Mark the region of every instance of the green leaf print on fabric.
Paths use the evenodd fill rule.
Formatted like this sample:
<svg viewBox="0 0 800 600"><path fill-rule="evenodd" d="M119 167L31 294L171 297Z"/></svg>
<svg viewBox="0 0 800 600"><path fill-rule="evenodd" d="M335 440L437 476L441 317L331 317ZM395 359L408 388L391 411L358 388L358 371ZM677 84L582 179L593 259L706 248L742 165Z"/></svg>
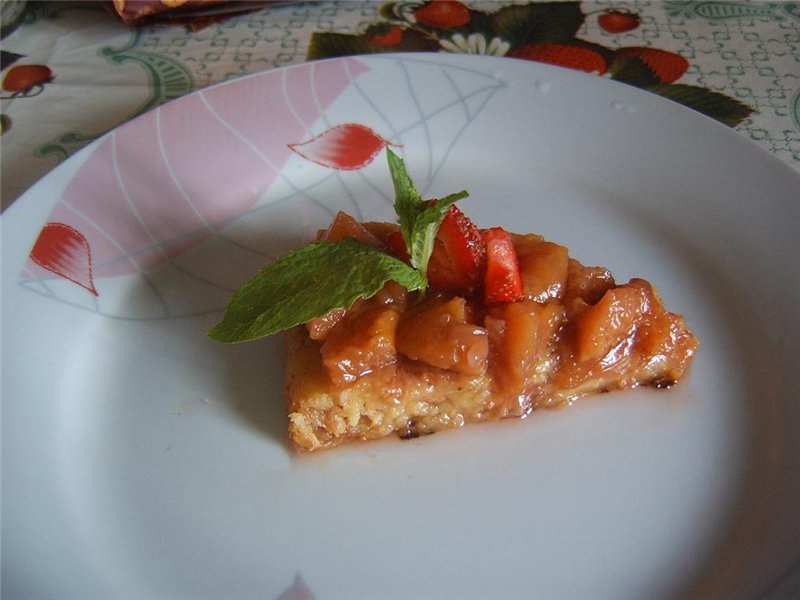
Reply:
<svg viewBox="0 0 800 600"><path fill-rule="evenodd" d="M157 53L143 51L136 48L142 33L135 31L129 44L119 49L108 47L101 48L98 53L114 64L120 64L130 61L142 67L147 75L150 86L150 93L148 98L132 117L140 114L168 101L181 97L192 91L195 87L193 78L189 70L176 60Z"/></svg>
<svg viewBox="0 0 800 600"><path fill-rule="evenodd" d="M117 65L129 62L139 65L143 70L148 80L148 94L144 102L122 121L129 120L168 101L182 97L195 89L195 83L189 70L177 61L162 55L136 49L142 38L141 30L134 30L128 42L122 48L103 47L97 53L113 64ZM51 156L63 161L105 132L89 133L78 131L68 131L37 147L33 154L39 158Z"/></svg>
<svg viewBox="0 0 800 600"><path fill-rule="evenodd" d="M723 94L700 87L684 84L657 84L650 86L644 86L645 89L693 109L727 125L733 127L745 119L752 113L751 109L742 103Z"/></svg>

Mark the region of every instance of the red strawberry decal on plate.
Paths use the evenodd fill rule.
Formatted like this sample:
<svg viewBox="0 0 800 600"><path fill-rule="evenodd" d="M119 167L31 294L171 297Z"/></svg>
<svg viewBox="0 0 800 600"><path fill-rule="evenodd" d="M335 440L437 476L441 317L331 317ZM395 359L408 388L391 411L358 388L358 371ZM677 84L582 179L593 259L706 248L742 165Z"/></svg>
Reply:
<svg viewBox="0 0 800 600"><path fill-rule="evenodd" d="M413 15L419 25L435 29L450 29L464 26L471 21L471 14L469 8L462 3L455 0L434 0L424 4L424 5L414 11Z"/></svg>
<svg viewBox="0 0 800 600"><path fill-rule="evenodd" d="M93 282L91 253L89 245L85 237L77 230L63 223L48 223L43 228L38 237L30 254L31 259L45 269L79 285L96 296L98 295Z"/></svg>
<svg viewBox="0 0 800 600"><path fill-rule="evenodd" d="M556 43L531 43L520 47L508 52L507 56L517 58L550 64L590 72L596 72L602 75L606 72L607 66L606 61L602 55L594 49L582 46Z"/></svg>
<svg viewBox="0 0 800 600"><path fill-rule="evenodd" d="M622 33L636 29L640 25L641 21L640 17L635 13L627 11L609 10L602 13L597 19L599 27L608 33L617 34Z"/></svg>
<svg viewBox="0 0 800 600"><path fill-rule="evenodd" d="M287 589L284 593L279 596L278 600L314 600L314 596L303 580L301 576L297 575L291 587Z"/></svg>
<svg viewBox="0 0 800 600"><path fill-rule="evenodd" d="M616 51L617 58L637 58L644 62L653 72L661 83L673 83L685 73L690 63L681 55L668 51L655 48L643 47L623 47Z"/></svg>
<svg viewBox="0 0 800 600"><path fill-rule="evenodd" d="M307 159L327 167L348 170L360 169L369 164L382 149L391 143L371 129L361 124L347 123L327 130L309 141L288 145L292 150Z"/></svg>

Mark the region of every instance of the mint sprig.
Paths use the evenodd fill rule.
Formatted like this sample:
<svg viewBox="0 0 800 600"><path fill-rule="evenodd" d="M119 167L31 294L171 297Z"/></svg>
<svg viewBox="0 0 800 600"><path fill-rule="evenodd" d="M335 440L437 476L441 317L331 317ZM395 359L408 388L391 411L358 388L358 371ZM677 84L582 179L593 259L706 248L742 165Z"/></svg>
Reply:
<svg viewBox="0 0 800 600"><path fill-rule="evenodd" d="M433 202L421 199L401 159L387 148L387 157L396 195L395 206L401 231L411 260L411 266L381 250L348 237L337 242L319 241L297 249L271 263L234 293L221 321L209 331L209 336L218 341L230 343L248 341L274 334L323 316L335 309L348 309L360 298L370 298L383 288L389 280L395 281L410 291L425 290L427 286L427 268L438 229L450 205L469 194L463 191Z"/></svg>
<svg viewBox="0 0 800 600"><path fill-rule="evenodd" d="M399 219L401 233L406 244L411 261L411 265L420 271L425 278L427 274L427 266L433 250L436 233L450 206L469 194L464 190L433 202L424 200L418 192L407 171L403 160L387 147L387 157L395 191L395 210Z"/></svg>
<svg viewBox="0 0 800 600"><path fill-rule="evenodd" d="M419 272L395 257L350 237L337 242L320 241L300 248L280 258L263 269L234 294L222 320L209 332L209 336L220 342L241 342L271 335L322 316L335 309L350 308L357 299L372 297L390 280L396 281L411 291L425 288L426 282Z"/></svg>

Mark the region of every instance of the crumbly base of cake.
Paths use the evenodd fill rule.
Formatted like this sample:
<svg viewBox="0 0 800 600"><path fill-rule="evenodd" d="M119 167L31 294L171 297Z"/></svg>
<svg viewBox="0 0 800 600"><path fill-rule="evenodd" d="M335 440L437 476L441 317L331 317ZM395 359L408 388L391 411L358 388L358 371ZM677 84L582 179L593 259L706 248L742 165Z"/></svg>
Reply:
<svg viewBox="0 0 800 600"><path fill-rule="evenodd" d="M549 379L556 366L551 356L545 356L535 370L536 375L526 383L524 390L504 390L502 381L494 380L491 369L479 376L470 376L405 360L360 378L351 385L339 386L332 383L322 364L319 342L310 339L305 328L301 326L286 332L287 356L285 388L289 419L289 434L296 447L309 451L331 447L346 442L381 438L393 434L407 439L468 424L528 415L534 408L553 408L562 406L581 396L642 385L666 388L673 383L672 365L656 356L623 375L616 371L601 373L576 382L572 387L557 388Z"/></svg>
<svg viewBox="0 0 800 600"><path fill-rule="evenodd" d="M310 340L304 328L298 327L286 333L287 361L285 384L289 416L289 435L298 447L309 450L336 445L345 441L375 439L397 432L403 437L412 437L473 422L524 414L530 408L499 403L492 398L489 374L473 377L412 363L400 363L359 378L354 384L343 387L333 385L323 367L318 342Z"/></svg>

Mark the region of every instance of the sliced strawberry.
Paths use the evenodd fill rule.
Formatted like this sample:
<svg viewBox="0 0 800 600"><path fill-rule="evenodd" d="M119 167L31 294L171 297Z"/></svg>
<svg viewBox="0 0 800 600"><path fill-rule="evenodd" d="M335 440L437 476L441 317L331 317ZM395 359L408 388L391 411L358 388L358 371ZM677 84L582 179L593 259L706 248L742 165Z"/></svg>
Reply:
<svg viewBox="0 0 800 600"><path fill-rule="evenodd" d="M473 294L479 289L485 262L485 250L480 232L473 222L454 205L450 208L441 224L435 239L433 252L428 265L428 285L435 290L465 296Z"/></svg>
<svg viewBox="0 0 800 600"><path fill-rule="evenodd" d="M494 304L515 302L523 299L523 285L520 273L518 257L509 233L499 227L494 227L483 232L482 236L486 251L486 270L484 284L484 303L489 304Z"/></svg>
<svg viewBox="0 0 800 600"><path fill-rule="evenodd" d="M395 229L386 236L385 241L386 246L390 253L399 259L407 263L410 263L410 257L405 240L404 240L401 232L399 229Z"/></svg>

